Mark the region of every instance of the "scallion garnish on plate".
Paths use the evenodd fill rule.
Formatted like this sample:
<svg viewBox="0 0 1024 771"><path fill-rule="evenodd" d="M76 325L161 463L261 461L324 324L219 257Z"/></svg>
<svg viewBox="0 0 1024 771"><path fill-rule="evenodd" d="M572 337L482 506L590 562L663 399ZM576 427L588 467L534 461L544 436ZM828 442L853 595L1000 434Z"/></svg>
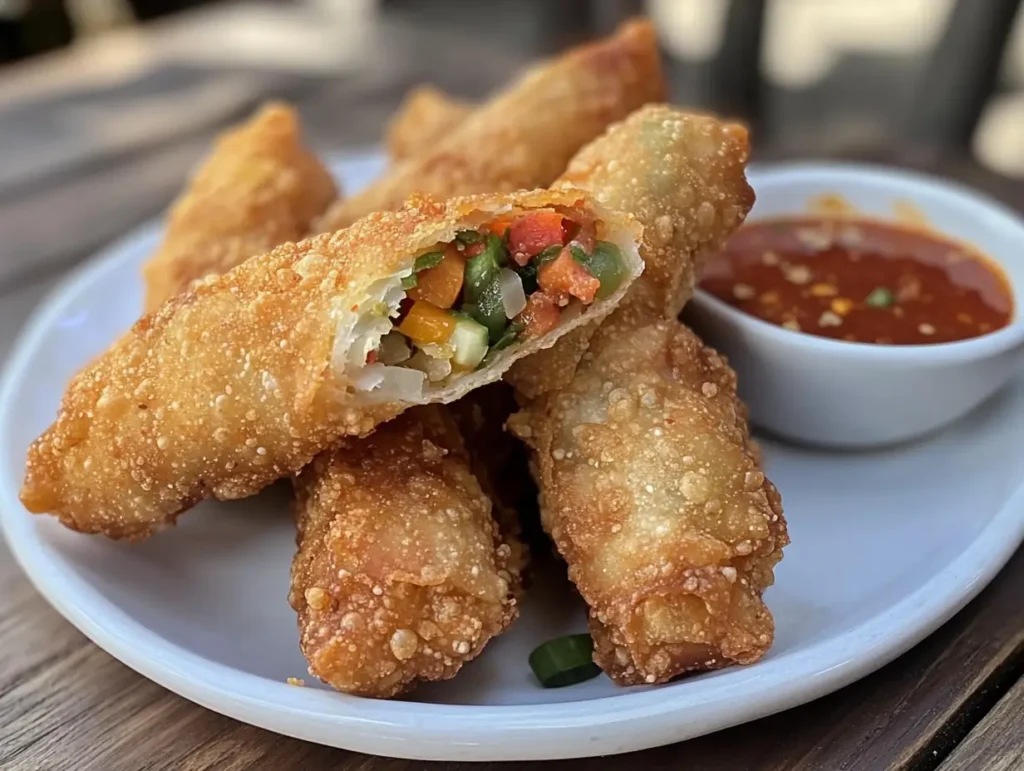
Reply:
<svg viewBox="0 0 1024 771"><path fill-rule="evenodd" d="M546 688L564 687L582 682L593 678L600 674L600 670L593 660L593 641L589 634L577 634L560 637L550 640L537 647L529 656L530 666L541 685Z"/></svg>

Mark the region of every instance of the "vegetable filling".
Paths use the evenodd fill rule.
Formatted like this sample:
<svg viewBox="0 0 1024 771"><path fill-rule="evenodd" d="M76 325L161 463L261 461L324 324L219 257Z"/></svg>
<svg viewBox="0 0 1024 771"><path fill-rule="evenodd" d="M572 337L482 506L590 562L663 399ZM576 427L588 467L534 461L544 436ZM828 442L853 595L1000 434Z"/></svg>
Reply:
<svg viewBox="0 0 1024 771"><path fill-rule="evenodd" d="M603 223L577 208L555 207L501 215L477 229L459 231L451 243L442 243L415 258L412 273L401 280L405 296L396 307L387 309L393 326L366 355L364 363L419 370L432 385L442 383L451 376L486 366L498 352L527 340L541 337L557 327L566 311L582 308L615 292L626 275L626 267L617 245L597 238ZM376 388L374 381L359 387Z"/></svg>

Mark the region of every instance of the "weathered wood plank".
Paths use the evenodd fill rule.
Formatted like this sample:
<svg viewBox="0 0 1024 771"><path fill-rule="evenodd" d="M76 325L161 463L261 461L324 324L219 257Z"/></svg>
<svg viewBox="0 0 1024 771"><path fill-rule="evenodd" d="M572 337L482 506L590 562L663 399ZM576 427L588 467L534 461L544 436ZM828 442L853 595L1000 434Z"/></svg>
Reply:
<svg viewBox="0 0 1024 771"><path fill-rule="evenodd" d="M1012 688L942 763L938 768L942 771L1015 771L1024 768L1024 677Z"/></svg>

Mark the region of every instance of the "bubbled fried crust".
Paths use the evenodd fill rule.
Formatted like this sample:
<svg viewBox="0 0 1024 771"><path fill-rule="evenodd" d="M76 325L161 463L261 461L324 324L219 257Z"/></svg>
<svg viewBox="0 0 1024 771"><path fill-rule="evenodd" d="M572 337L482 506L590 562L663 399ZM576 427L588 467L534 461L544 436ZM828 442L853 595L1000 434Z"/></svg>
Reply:
<svg viewBox="0 0 1024 771"><path fill-rule="evenodd" d="M722 358L678 321L654 321L637 326L636 313L614 314L598 331L571 384L543 406L513 416L511 428L534 447L544 525L568 563L569 573L590 607L596 661L614 680L622 685L663 682L686 672L754 662L773 644L773 618L761 599L788 538L779 494L762 472L749 440L744 410L736 395L735 375Z"/></svg>
<svg viewBox="0 0 1024 771"><path fill-rule="evenodd" d="M551 61L535 66L477 110L427 152L395 167L364 191L332 206L320 221L319 230L330 231L346 226L369 212L393 209L415 191L442 197L547 186L561 173L575 152L609 125L646 103L664 98L664 85L656 36L652 25L645 21L632 21L621 26L611 37L574 49Z"/></svg>
<svg viewBox="0 0 1024 771"><path fill-rule="evenodd" d="M473 107L449 96L442 91L430 85L423 85L412 90L406 97L388 124L385 141L390 161L396 163L429 151L434 145L443 140L472 113Z"/></svg>
<svg viewBox="0 0 1024 771"><path fill-rule="evenodd" d="M286 241L297 241L307 234L312 223L338 195L332 175L302 143L298 117L291 107L271 102L244 124L221 136L210 156L205 160L169 213L166 234L158 251L143 268L146 285L145 311L154 311L161 303L185 290L191 282L211 274L223 274L250 257L261 254Z"/></svg>
<svg viewBox="0 0 1024 771"><path fill-rule="evenodd" d="M278 479L296 472L343 435L363 435L411 405L404 403L367 404L359 401L334 375L332 356L340 313L365 300L368 286L409 266L416 255L493 212L513 204L524 207L576 204L581 193L537 191L451 199L443 204L420 196L398 212L372 214L347 230L281 246L267 254L251 258L223 276L203 280L140 320L121 340L77 375L69 384L54 424L29 448L21 500L31 512L56 514L68 528L116 537L143 538L204 498L233 499L251 495ZM474 373L475 381L430 398L456 399L460 391L499 378L507 363ZM532 341L513 351L513 356L528 354ZM586 313L607 313L595 303Z"/></svg>
<svg viewBox="0 0 1024 771"><path fill-rule="evenodd" d="M747 129L739 125L661 105L646 105L580 151L553 187L572 186L584 189L609 207L633 215L642 226L641 256L645 263L644 273L631 287L622 305L669 318L676 317L690 296L706 260L744 220L755 199L744 173L749 154ZM589 324L563 337L557 345L520 362L510 372L508 378L522 398L530 401L568 384L597 327Z"/></svg>
<svg viewBox="0 0 1024 771"><path fill-rule="evenodd" d="M475 390L447 406L459 430L470 457L471 469L481 487L493 504L493 513L512 551L508 563L525 576L530 557L528 549L521 539L520 507L525 497L530 496L528 479L529 475L526 448L518 440L505 430L507 419L516 409L515 396L510 386L503 382L496 382Z"/></svg>
<svg viewBox="0 0 1024 771"><path fill-rule="evenodd" d="M489 640L504 631L518 615L520 583L518 566L510 560L513 550L491 515L491 505L470 470L468 456L454 423L440 405L417 408L386 424L365 440L344 442L338 450L321 455L297 480L298 551L293 564L290 602L298 614L302 649L311 673L343 692L382 698L396 696L419 682L452 678L465 663L478 655Z"/></svg>

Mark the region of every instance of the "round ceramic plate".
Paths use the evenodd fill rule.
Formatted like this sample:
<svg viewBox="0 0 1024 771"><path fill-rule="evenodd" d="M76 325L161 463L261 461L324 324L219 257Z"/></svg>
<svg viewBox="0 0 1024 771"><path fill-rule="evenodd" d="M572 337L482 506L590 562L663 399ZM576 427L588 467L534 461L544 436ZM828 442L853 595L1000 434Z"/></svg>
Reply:
<svg viewBox="0 0 1024 771"><path fill-rule="evenodd" d="M604 676L573 687L545 691L533 679L526 657L544 639L585 629L585 612L561 577L538 576L518 623L451 681L422 688L405 701L373 701L338 694L311 682L304 688L286 684L286 678L305 675L293 613L285 600L294 541L287 489L278 486L255 498L227 504L205 503L181 519L178 527L140 544L119 543L66 531L51 518L29 516L17 499L27 444L51 421L68 378L129 326L141 310L140 266L158 242L160 225L151 223L100 255L67 279L38 309L11 355L0 392L0 513L9 544L32 581L58 611L104 649L140 673L205 707L282 734L359 751L412 758L459 760L543 759L616 753L682 740L797 705L834 690L883 665L939 626L980 590L1016 549L1024 535L1024 377L959 423L924 442L875 453L825 453L764 441L766 470L783 493L792 539L767 600L778 625L775 645L763 661L655 687L619 689ZM337 165L348 190L357 188L380 167L380 158L365 156Z"/></svg>

